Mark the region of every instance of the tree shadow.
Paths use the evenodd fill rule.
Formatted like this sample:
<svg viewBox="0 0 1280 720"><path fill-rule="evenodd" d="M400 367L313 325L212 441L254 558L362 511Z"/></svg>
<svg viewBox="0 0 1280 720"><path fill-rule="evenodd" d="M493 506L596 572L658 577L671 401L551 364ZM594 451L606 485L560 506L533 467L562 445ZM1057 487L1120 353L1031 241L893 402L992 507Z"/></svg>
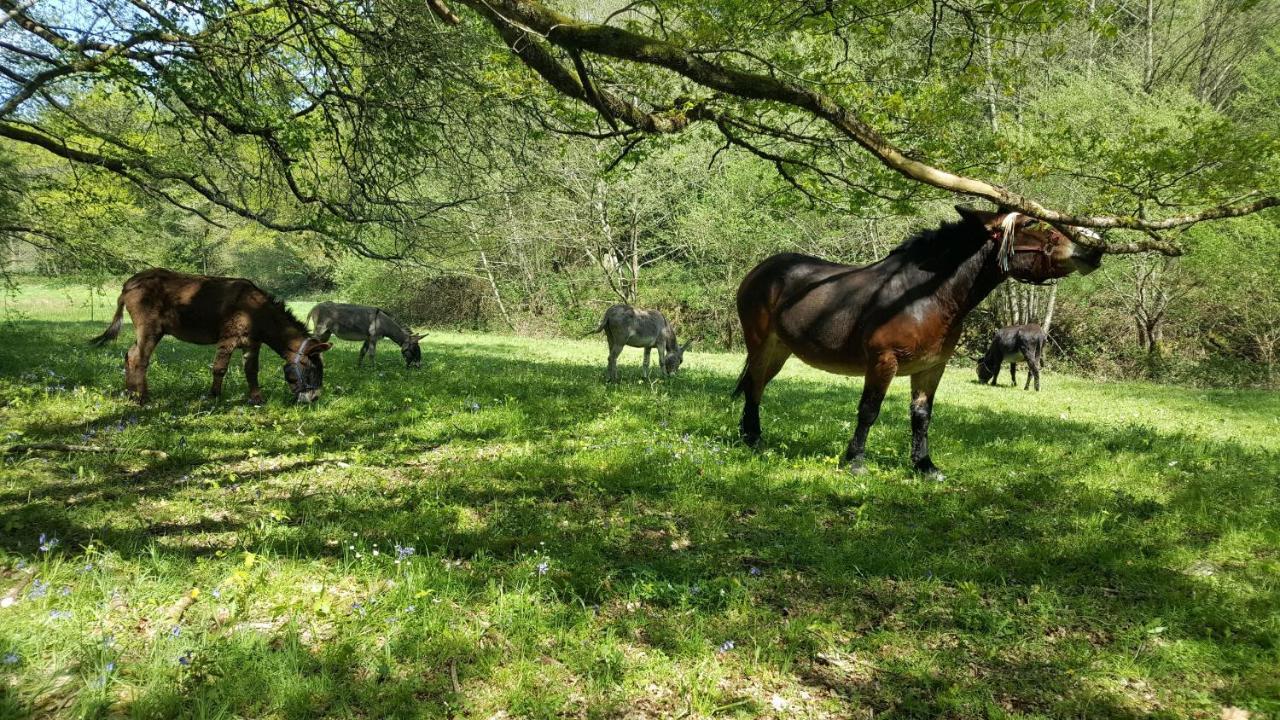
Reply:
<svg viewBox="0 0 1280 720"><path fill-rule="evenodd" d="M948 705L953 689L1019 710L1130 718L1149 714L1128 695L1088 683L1089 652L1044 660L994 653L983 642L1004 648L1056 624L1131 633L1153 618L1183 639L1270 651L1280 640L1271 617L1280 600L1275 584L1232 583L1186 571L1186 558L1203 556L1241 528L1267 533L1280 524L1279 458L1266 450L1138 425L1107 427L1038 414L940 405L932 437L959 468L943 483L925 482L906 471L907 403L888 403L870 445L873 475L854 479L834 469L855 395L812 380L781 379L766 395L766 454L737 447L731 376L695 370L656 385L605 387L598 367L513 356L481 344L446 349L425 346L423 371L355 371L355 348L333 350L325 382L334 389L314 408L190 404L191 380L204 366L200 348L175 352L153 385L154 407L30 421L28 441L72 441L91 428L127 423L118 440L185 444L164 462L117 455L30 458L31 484L0 491L0 547L14 556L32 552L31 535L48 531L72 546L92 541L124 556L149 552L180 559L208 557L217 547L180 542L187 535L214 533L261 538L254 521L268 505L295 519L273 525L269 537L301 559L339 559L332 540L355 532L386 547L411 539L422 553L447 559L513 561L544 542L573 570L552 580L566 607L607 606L643 583L657 587L643 643L674 657L685 653L675 610L689 608L734 628L735 610L705 588L728 587L755 569L768 580L746 586L758 613L784 626L794 617L819 618L867 637L895 624L964 642L938 651L944 669L932 673L893 657L861 669L830 663L814 648L799 667L777 666L858 705L910 717L982 714L982 708ZM342 646L322 649L308 672L351 689L329 694L329 705L272 706L285 717L305 717L387 695L379 713L400 715L414 699L449 697L448 675L389 682L356 673ZM208 698L249 686L265 697L285 684L267 662L258 669L210 674ZM224 514L178 520L127 513L131 504L193 497ZM1066 618L1037 617L1034 595L1048 593ZM484 667L474 647L430 652ZM326 465L337 486L313 486L312 470ZM0 349L0 367L11 367L22 344ZM273 459L255 464L246 454L260 445ZM466 575L458 581L478 592L488 579ZM1142 483L1112 483L1112 471ZM350 490L376 484L378 492Z"/></svg>

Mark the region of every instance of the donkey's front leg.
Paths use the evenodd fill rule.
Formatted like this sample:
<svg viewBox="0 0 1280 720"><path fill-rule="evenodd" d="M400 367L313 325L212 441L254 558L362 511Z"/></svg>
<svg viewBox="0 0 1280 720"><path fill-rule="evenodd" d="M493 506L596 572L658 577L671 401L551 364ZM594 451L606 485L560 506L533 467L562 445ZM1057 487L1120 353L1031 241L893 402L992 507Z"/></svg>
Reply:
<svg viewBox="0 0 1280 720"><path fill-rule="evenodd" d="M243 349L243 366L248 386L248 403L255 406L262 405L264 401L260 390L258 377L260 344L251 344Z"/></svg>
<svg viewBox="0 0 1280 720"><path fill-rule="evenodd" d="M912 438L911 459L915 470L941 481L944 476L931 460L928 444L928 431L931 420L936 389L945 370L945 362L935 367L911 375L912 396L910 409L912 429Z"/></svg>
<svg viewBox="0 0 1280 720"><path fill-rule="evenodd" d="M645 380L649 380L650 356L651 348L645 346L644 350L643 369L643 376Z"/></svg>
<svg viewBox="0 0 1280 720"><path fill-rule="evenodd" d="M843 459L851 473L858 474L865 472L865 446L869 431L878 418L880 408L889 386L896 374L897 362L895 355L887 354L879 359L873 367L869 368L864 379L864 386L858 408L857 425L855 432L848 444Z"/></svg>
<svg viewBox="0 0 1280 720"><path fill-rule="evenodd" d="M228 370L229 363L236 346L236 342L224 340L218 344L211 370L213 378L212 385L208 394L210 398L217 398L221 396L224 378Z"/></svg>
<svg viewBox="0 0 1280 720"><path fill-rule="evenodd" d="M358 364L358 368L362 367L363 361L367 352L369 351L369 341L367 338L362 345L359 353Z"/></svg>

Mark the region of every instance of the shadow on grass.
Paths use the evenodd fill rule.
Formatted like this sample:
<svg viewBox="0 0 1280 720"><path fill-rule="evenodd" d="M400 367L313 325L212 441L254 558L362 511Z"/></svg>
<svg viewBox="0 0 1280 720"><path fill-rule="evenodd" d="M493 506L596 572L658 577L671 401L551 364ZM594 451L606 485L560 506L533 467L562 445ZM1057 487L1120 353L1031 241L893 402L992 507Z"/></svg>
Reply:
<svg viewBox="0 0 1280 720"><path fill-rule="evenodd" d="M27 459L33 483L0 491L0 546L11 553L31 552L31 535L47 531L71 545L93 541L123 555L154 551L180 559L206 557L227 543L268 544L293 557L338 560L332 538L356 534L389 547L410 537L421 552L449 559L513 559L544 542L566 567L552 578L567 607L604 605L648 587L644 642L669 656L684 653L679 619L660 611L687 607L734 622L713 590L752 570L787 582L761 583L754 600L765 616L818 618L866 636L907 624L957 639L939 672L890 658L865 675L839 668L798 643L795 654L806 663L798 675L858 705L911 717L976 714L973 696L1010 711L1133 717L1148 714L1115 690L1086 683L1089 648L1051 664L1008 649L1046 624L1137 633L1154 617L1182 638L1273 652L1280 640L1274 617L1280 588L1261 582L1252 590L1206 581L1179 566L1243 528L1267 534L1280 525L1280 461L1270 452L1135 425L1111 428L1023 413L949 407L943 394L933 432L939 460L955 467L946 483L925 482L905 472L908 419L904 399L893 394L872 437L873 476L854 480L833 469L856 393L808 381L779 380L764 401L767 453L757 456L733 443L738 405L729 399L733 377L694 370L655 385L604 386L599 367L523 359L481 344L443 349L426 344L423 370L356 373L353 348L330 353L326 396L316 408L284 406L277 386L266 409L247 409L237 400L197 403L208 376L204 348L179 347L153 367L153 406L29 420L27 441L75 441L87 433L174 452L168 461L144 462L128 455ZM414 681L382 677L340 644L313 655L307 667L281 668L297 655L270 646L232 647L221 662L244 663L211 672L196 692L215 706L219 697L282 695L272 709L285 717L311 717L341 707L363 707L378 715L407 715L413 702L457 700L445 668L450 661L485 667L478 650L422 636L409 640L427 668ZM221 511L215 516L163 520L130 511L134 504L190 498ZM63 376L105 390L102 355L79 364L57 353L48 358ZM1037 593L1051 593L1071 614L1050 620L1034 616ZM35 340L0 347L0 367L13 367ZM268 507L290 519L265 527L257 521ZM475 575L460 580L479 593L490 579ZM232 536L220 543L181 542L202 535ZM158 692L149 703L178 702L179 695ZM281 673L302 679L282 691Z"/></svg>

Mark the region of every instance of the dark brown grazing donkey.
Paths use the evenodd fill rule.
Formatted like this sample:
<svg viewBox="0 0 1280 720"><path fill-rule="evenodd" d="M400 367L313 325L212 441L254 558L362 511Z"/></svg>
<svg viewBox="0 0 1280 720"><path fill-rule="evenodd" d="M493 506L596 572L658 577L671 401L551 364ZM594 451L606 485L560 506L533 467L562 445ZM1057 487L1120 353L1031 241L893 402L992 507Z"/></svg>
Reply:
<svg viewBox="0 0 1280 720"><path fill-rule="evenodd" d="M126 390L144 404L148 398L146 375L151 355L162 337L169 334L183 341L204 345L218 345L212 369L213 381L209 396L219 397L233 351L241 348L251 404L263 403L258 381L258 350L264 343L285 359L284 376L297 402L310 403L319 397L323 376L322 353L332 346L311 337L305 326L280 303L249 280L186 274L157 268L139 272L125 282L111 326L90 342L97 347L115 339L120 332L123 312L127 307L136 332L136 341L126 354Z"/></svg>
<svg viewBox="0 0 1280 720"><path fill-rule="evenodd" d="M735 392L746 396L739 430L745 442L754 447L760 439L759 403L765 387L793 353L811 366L835 373L865 376L855 430L843 458L855 474L864 470L866 440L891 381L899 374L911 375L912 462L918 471L941 477L929 454L927 438L935 391L957 343L964 317L1006 278L1039 283L1080 271L1085 274L1100 266L1101 252L1078 246L1052 226L1015 212L985 212L957 205L962 221L917 234L877 263L863 267L848 266L798 254L779 254L764 260L745 277L737 293L737 307L747 347L747 362Z"/></svg>

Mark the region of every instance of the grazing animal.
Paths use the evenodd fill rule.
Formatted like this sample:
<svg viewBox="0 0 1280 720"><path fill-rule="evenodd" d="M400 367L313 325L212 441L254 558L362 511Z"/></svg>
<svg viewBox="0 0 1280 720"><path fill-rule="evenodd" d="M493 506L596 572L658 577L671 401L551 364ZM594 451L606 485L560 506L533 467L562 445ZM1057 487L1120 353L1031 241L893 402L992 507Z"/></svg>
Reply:
<svg viewBox="0 0 1280 720"><path fill-rule="evenodd" d="M645 379L649 378L650 350L657 348L659 365L665 375L674 374L682 364L684 352L692 345L693 339L682 345L678 343L674 330L660 311L640 309L624 304L616 304L607 309L599 325L587 335L604 331L609 345L608 374L610 380L617 382L620 378L617 366L617 358L625 346L644 348L643 372Z"/></svg>
<svg viewBox="0 0 1280 720"><path fill-rule="evenodd" d="M327 342L333 333L343 340L363 340L358 361L358 367L362 365L366 352L376 365L376 346L379 338L386 337L397 343L408 368L417 368L421 366L421 351L419 343L425 334L415 334L403 327L380 308L351 304L324 302L316 305L308 315L308 322L316 336Z"/></svg>
<svg viewBox="0 0 1280 720"><path fill-rule="evenodd" d="M285 359L284 376L297 402L311 403L320 396L323 377L322 353L332 346L311 336L304 325L281 303L247 279L193 275L157 268L138 272L124 283L113 320L104 332L89 342L97 347L116 339L121 329L123 310L128 310L135 329L136 343L126 352L126 389L142 404L148 400L146 374L153 351L165 334L193 344L218 345L212 367L213 382L209 394L213 398L221 394L223 381L233 352L240 348L249 389L248 401L256 405L264 402L258 385L259 349L263 343Z"/></svg>
<svg viewBox="0 0 1280 720"><path fill-rule="evenodd" d="M1027 364L1028 372L1024 390L1028 389L1033 379L1037 393L1040 389L1040 372L1047 336L1039 324L1028 324L1002 328L996 332L988 351L978 362L977 371L980 384L998 385L999 372L1003 362L1009 362L1012 385L1016 388L1016 363L1024 360Z"/></svg>
<svg viewBox="0 0 1280 720"><path fill-rule="evenodd" d="M941 476L929 455L927 437L936 389L959 337L963 318L1007 277L1026 282L1042 282L1078 271L1086 274L1099 266L1102 252L1080 246L1052 226L1016 212L988 212L957 205L962 220L916 234L880 261L861 268L798 254L779 254L762 261L743 279L737 294L737 308L747 347L747 359L735 393L746 396L739 430L746 444L757 446L761 433L759 410L763 390L792 354L812 366L834 373L865 376L855 431L846 448L844 461L854 473L864 471L866 440L891 381L899 374L911 375L912 462L917 471Z"/></svg>

